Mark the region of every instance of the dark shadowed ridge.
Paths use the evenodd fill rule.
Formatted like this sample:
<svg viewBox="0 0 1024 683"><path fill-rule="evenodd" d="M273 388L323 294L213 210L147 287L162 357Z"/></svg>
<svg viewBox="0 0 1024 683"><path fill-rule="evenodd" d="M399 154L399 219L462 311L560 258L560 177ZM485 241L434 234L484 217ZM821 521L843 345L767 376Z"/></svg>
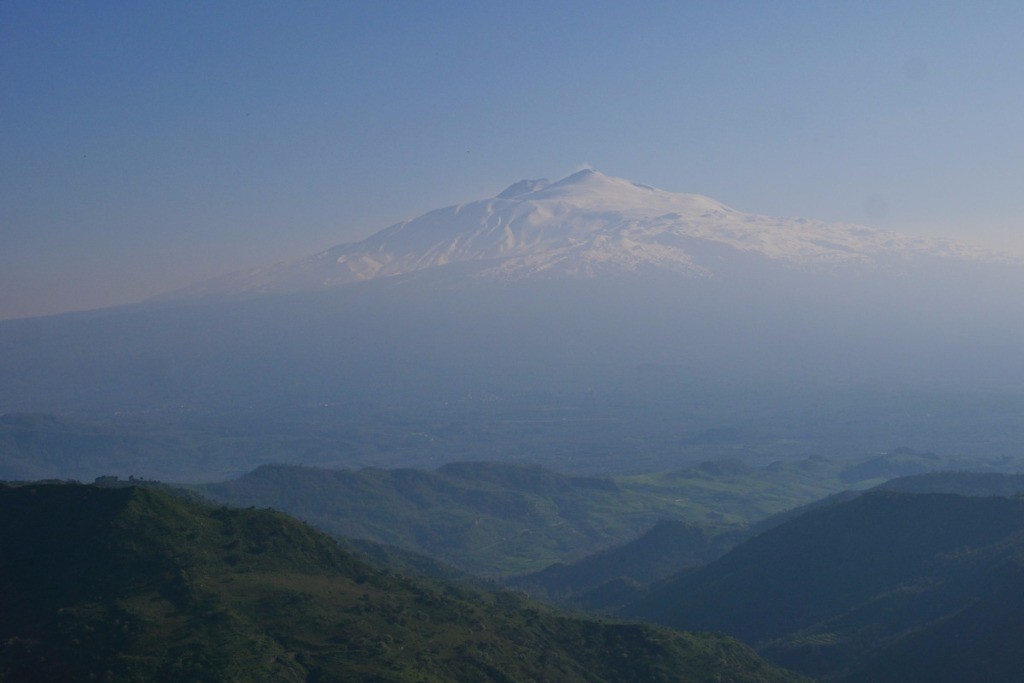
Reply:
<svg viewBox="0 0 1024 683"><path fill-rule="evenodd" d="M997 680L1024 664L1019 648L999 649L1024 621L1019 612L1011 619L999 602L1019 589L1024 542L1024 498L970 497L945 494L914 495L879 490L845 502L814 509L746 542L703 569L668 580L622 613L680 627L721 631L750 642L775 661L815 676L849 676L857 680ZM953 645L954 633L970 634L963 650ZM986 659L973 658L983 652Z"/></svg>
<svg viewBox="0 0 1024 683"><path fill-rule="evenodd" d="M557 563L537 572L510 579L506 583L554 601L563 602L589 610L604 611L619 607L637 598L644 585L677 573L683 568L699 566L718 557L738 542L735 530L730 533L677 520L660 520L649 530L633 541L586 557L571 564Z"/></svg>

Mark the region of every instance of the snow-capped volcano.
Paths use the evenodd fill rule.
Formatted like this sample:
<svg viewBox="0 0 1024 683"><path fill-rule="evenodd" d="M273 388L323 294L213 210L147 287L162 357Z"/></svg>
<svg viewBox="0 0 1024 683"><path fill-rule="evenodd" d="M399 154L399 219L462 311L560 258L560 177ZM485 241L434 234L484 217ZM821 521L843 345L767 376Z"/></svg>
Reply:
<svg viewBox="0 0 1024 683"><path fill-rule="evenodd" d="M747 214L703 196L672 193L587 171L556 181L519 181L494 197L440 209L299 261L231 275L136 306L0 324L0 412L138 415L140 424L167 414L170 425L195 414L204 434L223 415L226 435L238 426L294 423L296 438L269 440L248 458L276 458L296 444L294 458L361 466L423 452L437 465L455 451L476 458L529 457L579 467L643 468L652 456L669 468L678 466L679 447L704 426L764 434L742 446L756 457L793 446L813 453L840 443L861 453L895 443L970 443L989 433L996 454L1020 441L1019 401L1004 413L1007 426L1000 432L990 411L1008 396L1024 396L1024 270L1017 261L993 259L980 250L863 227ZM317 429L322 415L344 415L335 445L307 449L304 434ZM979 419L947 433L947 417L971 403ZM209 458L205 446L194 465L236 472L239 465ZM908 431L890 431L902 419Z"/></svg>
<svg viewBox="0 0 1024 683"><path fill-rule="evenodd" d="M986 252L950 241L914 237L858 225L829 223L814 220L776 218L740 212L705 196L669 192L586 169L555 182L522 179L494 197L434 210L414 219L395 224L360 242L339 245L302 260L236 273L179 292L184 295L286 291L323 288L376 278L404 274L457 263L472 263L479 277L523 278L542 274L591 275L610 270L665 269L700 277L714 277L723 251L756 256L784 265L800 267L832 267L843 264L870 265L919 256L976 258Z"/></svg>

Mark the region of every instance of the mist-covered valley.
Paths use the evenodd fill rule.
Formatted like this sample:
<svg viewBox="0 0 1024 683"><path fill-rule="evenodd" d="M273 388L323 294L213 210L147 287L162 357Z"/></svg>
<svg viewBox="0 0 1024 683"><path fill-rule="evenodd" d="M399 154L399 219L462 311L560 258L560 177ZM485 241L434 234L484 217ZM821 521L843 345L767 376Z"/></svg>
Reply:
<svg viewBox="0 0 1024 683"><path fill-rule="evenodd" d="M443 223L435 211L366 240L302 260L221 279L138 305L0 323L0 401L10 445L0 465L4 477L90 478L106 473L194 481L241 474L262 464L434 466L453 460L532 461L557 470L593 473L634 473L663 470L727 455L756 463L813 455L858 457L906 446L966 458L1014 458L1022 433L1024 361L1018 351L1024 323L1024 264L953 243L919 242L864 228L741 214L704 198L668 193L587 171L529 192L477 202L481 216L462 206ZM76 433L95 445L95 457L72 457L59 445L74 443ZM350 270L367 252L400 272ZM480 251L457 251L494 233L504 241ZM131 442L137 459L121 458L119 440ZM659 214L672 206L695 214ZM47 420L9 417L50 414Z"/></svg>
<svg viewBox="0 0 1024 683"><path fill-rule="evenodd" d="M123 589L86 582L84 594L63 591L58 622L11 594L2 607L23 621L4 632L0 676L78 677L106 669L115 680L252 677L403 676L442 670L438 679L695 680L714 674L729 680L1012 680L1020 662L998 648L1005 602L1016 596L1024 429L1024 361L1018 352L1024 320L1024 263L952 242L920 240L869 228L743 214L705 197L674 194L586 170L554 183L524 180L491 199L439 210L305 259L226 276L130 306L0 322L0 476L6 515L3 540L24 561L0 563L5 585L46 592L54 585L28 581L27 565L54 561L55 545L28 540L25 527L55 540L71 504L81 506L83 538L97 539L60 561L90 576L133 574ZM289 639L279 629L303 629L341 614L373 616L359 626L347 616L323 636ZM258 665L241 649L224 644L220 618L257 652L276 653ZM631 666L603 662L593 648L612 639ZM164 626L182 618L192 625L166 650ZM658 628L722 631L714 642ZM695 669L672 664L702 653Z"/></svg>

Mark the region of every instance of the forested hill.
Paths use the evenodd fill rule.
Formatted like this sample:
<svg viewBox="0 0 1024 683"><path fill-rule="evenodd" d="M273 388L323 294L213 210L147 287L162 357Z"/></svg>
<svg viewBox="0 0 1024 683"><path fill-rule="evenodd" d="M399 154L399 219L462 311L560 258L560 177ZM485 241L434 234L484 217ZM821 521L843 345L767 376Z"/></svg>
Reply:
<svg viewBox="0 0 1024 683"><path fill-rule="evenodd" d="M764 467L752 467L740 461L715 461L669 472L610 478L571 476L538 465L489 462L455 462L433 470L368 468L343 470L267 464L235 480L191 486L206 497L237 506L273 506L336 535L373 540L431 556L469 572L491 576L521 574L541 570L556 562L572 562L586 555L637 539L662 519L678 520L702 527L712 537L852 487L864 487L877 483L892 470L929 471L945 464L938 457L925 454L896 453L870 459L868 466L818 457L776 462ZM700 552L701 562L718 555Z"/></svg>
<svg viewBox="0 0 1024 683"><path fill-rule="evenodd" d="M277 512L208 507L152 489L57 485L0 486L0 681L324 681L556 680L561 681L785 681L794 677L765 663L748 648L726 637L686 634L656 627L598 622L564 615L508 593L489 592L455 584L414 580L376 570L313 529Z"/></svg>
<svg viewBox="0 0 1024 683"><path fill-rule="evenodd" d="M1018 680L1024 665L1024 656L1015 639L1024 627L1024 612L1010 607L1021 603L1024 548L1024 497L971 497L948 494L909 494L878 490L844 502L813 509L744 543L708 566L664 582L624 613L679 627L725 632L749 642L774 661L812 675L869 681Z"/></svg>

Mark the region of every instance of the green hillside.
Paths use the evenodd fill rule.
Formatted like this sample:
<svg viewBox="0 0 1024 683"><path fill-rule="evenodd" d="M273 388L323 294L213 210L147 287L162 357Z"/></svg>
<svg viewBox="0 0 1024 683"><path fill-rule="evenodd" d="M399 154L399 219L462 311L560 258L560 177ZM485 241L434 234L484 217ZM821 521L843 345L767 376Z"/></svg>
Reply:
<svg viewBox="0 0 1024 683"><path fill-rule="evenodd" d="M913 475L890 480L876 487L881 490L889 490L910 493L950 493L969 496L1007 496L1024 495L1024 475L1004 473L961 471L947 471Z"/></svg>
<svg viewBox="0 0 1024 683"><path fill-rule="evenodd" d="M871 458L865 466L817 457L778 462L755 468L738 461L709 462L677 471L607 479L564 475L536 465L493 463L451 463L434 470L384 469L336 470L282 465L264 466L236 480L191 487L209 498L239 506L273 506L331 533L392 545L439 559L460 569L489 577L539 571L552 564L573 562L593 553L635 540L662 519L680 521L699 528L717 551L701 551L699 560L707 561L728 547L712 538L842 490L875 485L885 471L929 472L945 462L936 456L901 452Z"/></svg>
<svg viewBox="0 0 1024 683"><path fill-rule="evenodd" d="M644 585L677 573L683 568L701 565L719 557L742 537L740 532L714 534L706 528L679 521L661 520L647 532L633 541L588 556L570 564L556 563L540 571L509 579L506 583L546 599L590 610L603 611L620 606L637 598Z"/></svg>
<svg viewBox="0 0 1024 683"><path fill-rule="evenodd" d="M682 628L714 630L730 634L752 644L772 660L811 675L869 680L1020 680L988 676L987 672L1024 671L1024 657L1015 646L1002 651L994 644L1003 643L1024 624L1024 619L1004 606L1019 604L1024 552L1024 498L972 497L944 494L909 494L877 491L837 504L815 508L746 542L708 566L664 582L622 613Z"/></svg>
<svg viewBox="0 0 1024 683"><path fill-rule="evenodd" d="M204 495L239 506L273 506L336 535L374 540L432 556L467 571L485 575L522 572L542 567L567 556L577 556L638 535L662 516L671 516L678 506L666 497L641 496L609 480L564 476L536 466L471 463L459 463L428 471L401 469L326 470L288 466L265 466L237 480L199 488Z"/></svg>
<svg viewBox="0 0 1024 683"><path fill-rule="evenodd" d="M466 586L405 578L372 568L324 535L278 512L207 507L153 489L58 485L0 486L0 680L13 681L508 681L531 680L572 681L781 681L793 678L763 662L750 649L725 637L687 634L647 626L598 622L560 614L508 593L488 592Z"/></svg>
<svg viewBox="0 0 1024 683"><path fill-rule="evenodd" d="M667 578L683 569L694 569L715 559L742 542L812 510L844 502L863 495L864 491L845 491L768 517L739 530L719 531L674 520L663 520L637 539L593 554L571 563L556 563L540 571L506 579L505 584L525 589L539 597L591 611L606 612L636 600L654 583ZM1024 475L954 471L913 475L892 479L870 490L916 493L949 493L975 497L1024 495ZM906 460L906 453L898 453L897 457Z"/></svg>

